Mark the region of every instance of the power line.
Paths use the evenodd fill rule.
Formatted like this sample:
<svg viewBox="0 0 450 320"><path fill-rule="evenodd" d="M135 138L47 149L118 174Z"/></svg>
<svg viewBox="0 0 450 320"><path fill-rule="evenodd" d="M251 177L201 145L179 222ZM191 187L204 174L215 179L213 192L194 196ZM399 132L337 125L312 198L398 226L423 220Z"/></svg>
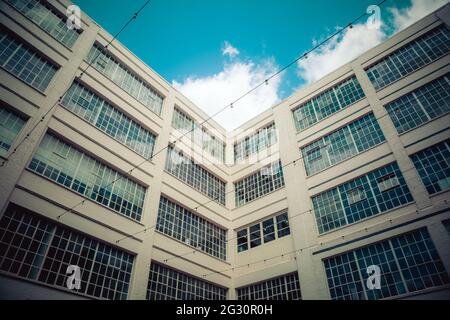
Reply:
<svg viewBox="0 0 450 320"><path fill-rule="evenodd" d="M364 13L355 19L346 26L337 31L305 53L300 56L276 72L256 86L239 97L229 104L224 107L214 114L210 116L203 121L198 124L201 126L228 108L233 108L233 105L251 93L264 84L268 84L268 81L288 68L293 65L298 61L303 58L307 57L308 54L316 50L337 35L341 33L347 29L353 27L351 26L362 18L368 15L368 13ZM145 163L152 160L154 157L171 146L176 144L179 141L186 135L194 130L194 127L176 139L172 142L170 142L164 147L150 156L149 158L146 158L141 162L133 167L126 173L131 175L133 171L141 166ZM84 200L80 202L58 216L58 220L59 219L66 214L70 212L74 209L80 205L84 204ZM124 177L124 175L121 175L114 180L105 186L107 187L112 185L116 182ZM383 5L387 0L383 0L377 5L379 6ZM97 57L90 63L93 63L98 57Z"/></svg>

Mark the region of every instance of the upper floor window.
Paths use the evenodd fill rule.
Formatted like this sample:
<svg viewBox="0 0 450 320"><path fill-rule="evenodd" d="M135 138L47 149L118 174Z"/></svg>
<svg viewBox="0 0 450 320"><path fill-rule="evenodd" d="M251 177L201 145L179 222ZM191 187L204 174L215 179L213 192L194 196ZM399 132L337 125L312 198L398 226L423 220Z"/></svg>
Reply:
<svg viewBox="0 0 450 320"><path fill-rule="evenodd" d="M235 200L237 208L249 202L259 198L271 192L282 188L285 184L281 165L281 161L277 161L262 168L257 172L234 183L235 189Z"/></svg>
<svg viewBox="0 0 450 320"><path fill-rule="evenodd" d="M130 218L139 221L141 220L145 194L145 188L139 184L113 169L51 134L47 133L40 144L28 167L32 171L45 177L88 198Z"/></svg>
<svg viewBox="0 0 450 320"><path fill-rule="evenodd" d="M58 67L38 53L33 49L20 41L14 36L8 33L2 28L0 28L0 66L7 71L31 86L41 91L45 91L58 69Z"/></svg>
<svg viewBox="0 0 450 320"><path fill-rule="evenodd" d="M212 134L205 128L196 123L192 118L177 108L175 108L174 113L172 120L172 126L176 129L190 138L192 142L199 146L205 151L217 159L221 162L225 162L225 145L222 141Z"/></svg>
<svg viewBox="0 0 450 320"><path fill-rule="evenodd" d="M5 0L14 8L36 24L58 41L70 48L71 48L79 37L80 31L68 28L66 24L67 18L51 7L49 5L46 1L38 0Z"/></svg>
<svg viewBox="0 0 450 320"><path fill-rule="evenodd" d="M429 194L433 194L450 189L450 140L447 140L411 155L412 160Z"/></svg>
<svg viewBox="0 0 450 320"><path fill-rule="evenodd" d="M20 116L6 108L0 105L0 156L5 156L12 145L25 124L25 120Z"/></svg>
<svg viewBox="0 0 450 320"><path fill-rule="evenodd" d="M407 131L415 128L425 123L450 112L450 79L448 76L444 76L433 81L395 100L387 104L385 107L397 130L401 134Z"/></svg>
<svg viewBox="0 0 450 320"><path fill-rule="evenodd" d="M352 77L329 89L323 92L299 106L292 111L296 125L297 131L303 130L346 107L355 103L365 97L364 93L355 75Z"/></svg>
<svg viewBox="0 0 450 320"><path fill-rule="evenodd" d="M370 113L327 135L301 148L306 171L308 176L314 174L375 146L386 140L377 121L373 113Z"/></svg>
<svg viewBox="0 0 450 320"><path fill-rule="evenodd" d="M144 157L148 159L152 156L156 138L155 135L130 118L111 104L81 83L74 82L61 102L64 107L95 126L113 138Z"/></svg>
<svg viewBox="0 0 450 320"><path fill-rule="evenodd" d="M275 127L275 123L272 123L260 129L259 129L254 133L235 143L234 146L234 158L235 162L243 160L253 154L255 154L273 145L277 142L277 135Z"/></svg>
<svg viewBox="0 0 450 320"><path fill-rule="evenodd" d="M319 233L324 233L378 214L413 201L412 196L400 171L396 163L393 163L371 172L326 191L312 197L313 206Z"/></svg>
<svg viewBox="0 0 450 320"><path fill-rule="evenodd" d="M370 67L366 69L367 74L376 90L382 89L397 80L408 75L422 67L434 61L447 54L450 50L450 32L445 25L441 25L422 36L414 40L381 60Z"/></svg>
<svg viewBox="0 0 450 320"><path fill-rule="evenodd" d="M290 234L290 229L288 217L288 212L284 212L277 215L266 219L262 221L245 228L237 231L237 251L240 252L245 251L251 248L257 247L263 243L267 243L279 238L286 236Z"/></svg>
<svg viewBox="0 0 450 320"><path fill-rule="evenodd" d="M87 59L89 63L92 63L92 66L112 81L129 94L139 101L150 110L156 114L160 115L164 98L154 89L149 86L134 73L129 70L109 53L98 44L94 44L89 53Z"/></svg>
<svg viewBox="0 0 450 320"><path fill-rule="evenodd" d="M210 172L180 152L169 146L165 168L168 172L210 198L220 204L225 205L225 187L226 183Z"/></svg>

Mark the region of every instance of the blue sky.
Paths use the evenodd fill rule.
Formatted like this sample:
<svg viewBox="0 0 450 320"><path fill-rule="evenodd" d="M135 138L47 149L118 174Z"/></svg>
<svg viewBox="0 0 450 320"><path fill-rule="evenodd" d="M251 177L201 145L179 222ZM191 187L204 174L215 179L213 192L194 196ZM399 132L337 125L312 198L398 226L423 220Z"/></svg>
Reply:
<svg viewBox="0 0 450 320"><path fill-rule="evenodd" d="M290 0L230 0L226 1L210 0L153 0L118 39L146 63L210 115L229 103L248 89L313 46L314 41L321 40L334 32L336 27L343 26L364 12L368 6L380 1L362 0L341 0L337 1L321 0L310 1ZM339 37L312 56L306 64L295 65L257 93L242 101L232 112L226 111L214 119L230 130L288 96L300 87L316 80L352 58L372 47L419 18L449 1L447 0L388 0L381 9L382 29L369 31L365 26L367 19L361 20L361 24ZM142 4L145 0L74 0L78 6L113 35Z"/></svg>

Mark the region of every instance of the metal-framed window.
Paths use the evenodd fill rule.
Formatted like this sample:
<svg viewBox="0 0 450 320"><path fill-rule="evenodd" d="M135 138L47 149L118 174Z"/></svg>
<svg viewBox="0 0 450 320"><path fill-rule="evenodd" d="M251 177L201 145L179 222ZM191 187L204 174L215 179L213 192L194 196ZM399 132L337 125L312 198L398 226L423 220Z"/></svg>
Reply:
<svg viewBox="0 0 450 320"><path fill-rule="evenodd" d="M220 227L193 213L187 209L175 203L161 195L157 221L156 230L176 239L204 252L226 261L226 249L227 245L226 236L227 231Z"/></svg>
<svg viewBox="0 0 450 320"><path fill-rule="evenodd" d="M146 297L147 300L226 300L227 289L179 271L154 262L151 263L151 264Z"/></svg>
<svg viewBox="0 0 450 320"><path fill-rule="evenodd" d="M234 183L235 191L235 200L237 208L249 202L259 198L271 192L284 187L284 181L283 172L281 164L281 161L277 161L262 168L262 169L255 173Z"/></svg>
<svg viewBox="0 0 450 320"><path fill-rule="evenodd" d="M405 76L434 61L447 54L450 50L450 32L445 25L441 25L415 40L407 44L365 70L368 76L377 91L389 85L395 81Z"/></svg>
<svg viewBox="0 0 450 320"><path fill-rule="evenodd" d="M237 252L242 252L260 245L263 243L267 243L279 238L286 236L290 234L290 229L288 217L288 212L284 212L268 218L267 218L257 223L243 229L237 230Z"/></svg>
<svg viewBox="0 0 450 320"><path fill-rule="evenodd" d="M330 294L333 300L372 300L395 296L450 283L449 277L439 256L426 228L422 228L351 251L340 254L323 260L327 277ZM369 275L366 269L372 265L377 265L381 270L381 289L373 290L367 289L366 282Z"/></svg>
<svg viewBox="0 0 450 320"><path fill-rule="evenodd" d="M416 153L410 156L427 190L430 195L450 189L450 139L442 142Z"/></svg>
<svg viewBox="0 0 450 320"><path fill-rule="evenodd" d="M91 49L86 60L90 63L97 59L92 66L133 97L139 101L150 110L160 116L163 102L163 97L154 89L142 80L116 59L108 52L98 44L96 43Z"/></svg>
<svg viewBox="0 0 450 320"><path fill-rule="evenodd" d="M234 158L235 162L241 161L253 154L255 154L277 143L277 135L275 125L273 122L259 129L254 133L246 137L239 141L234 144Z"/></svg>
<svg viewBox="0 0 450 320"><path fill-rule="evenodd" d="M447 76L443 76L387 104L385 107L399 134L406 132L450 112L450 78Z"/></svg>
<svg viewBox="0 0 450 320"><path fill-rule="evenodd" d="M58 41L70 48L72 47L78 38L81 32L75 28L71 29L67 27L66 22L67 18L49 5L46 1L36 0L6 0L10 5L45 31Z"/></svg>
<svg viewBox="0 0 450 320"><path fill-rule="evenodd" d="M399 206L412 202L413 199L397 164L395 162L378 169L326 191L312 197L313 206L319 233L331 231L335 229L378 214Z"/></svg>
<svg viewBox="0 0 450 320"><path fill-rule="evenodd" d="M0 105L0 156L5 156L19 134L25 124L26 120L21 116Z"/></svg>
<svg viewBox="0 0 450 320"><path fill-rule="evenodd" d="M137 153L148 159L152 156L156 139L156 135L152 133L130 118L111 104L95 93L84 85L77 82L74 82L62 100L61 105L104 132L117 141L125 145Z"/></svg>
<svg viewBox="0 0 450 320"><path fill-rule="evenodd" d="M355 75L330 88L292 110L293 115L297 130L298 131L304 130L327 117L351 105L365 97L364 93Z"/></svg>
<svg viewBox="0 0 450 320"><path fill-rule="evenodd" d="M194 162L194 161L172 147L169 147L165 166L165 170L190 186L209 197L220 204L225 205L225 187L226 183L210 172Z"/></svg>
<svg viewBox="0 0 450 320"><path fill-rule="evenodd" d="M0 66L32 87L40 91L45 91L58 69L58 67L33 49L7 32L4 28L0 28Z"/></svg>
<svg viewBox="0 0 450 320"><path fill-rule="evenodd" d="M29 279L59 287L66 288L66 281L68 276L66 272L69 265L75 265L80 268L81 284L80 290L72 289L76 292L86 295L107 299L126 299L130 282L134 256L128 253L66 227L55 223L16 205L10 204L0 222L0 270L7 272Z"/></svg>
<svg viewBox="0 0 450 320"><path fill-rule="evenodd" d="M370 113L362 117L331 133L301 148L301 152L303 156L306 172L308 176L312 175L327 168L345 160L355 155L363 152L385 141L384 135L373 113Z"/></svg>
<svg viewBox="0 0 450 320"><path fill-rule="evenodd" d="M142 213L146 188L106 165L51 134L47 133L44 137L39 147L28 166L28 169L86 197L134 220L140 221ZM112 180L116 183L111 184Z"/></svg>
<svg viewBox="0 0 450 320"><path fill-rule="evenodd" d="M175 106L172 122L172 127L178 130L182 133L187 135L189 131L189 136L192 142L201 147L205 151L223 163L225 160L225 143L216 137L212 134L205 128L196 123L192 118Z"/></svg>
<svg viewBox="0 0 450 320"><path fill-rule="evenodd" d="M237 293L237 299L240 300L301 300L301 293L299 280L297 271L294 273L288 274L261 282L236 289Z"/></svg>

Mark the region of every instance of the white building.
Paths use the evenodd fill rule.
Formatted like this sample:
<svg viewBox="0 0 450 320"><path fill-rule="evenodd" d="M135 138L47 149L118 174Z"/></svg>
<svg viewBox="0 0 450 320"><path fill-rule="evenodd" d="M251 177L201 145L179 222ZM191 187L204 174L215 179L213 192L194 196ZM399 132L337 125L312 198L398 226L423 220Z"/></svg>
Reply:
<svg viewBox="0 0 450 320"><path fill-rule="evenodd" d="M69 30L65 25L65 13L68 2L60 0L6 0L1 2L0 61L1 66L0 155L4 164L0 169L0 298L212 299L311 299L450 298L450 127L450 5L445 6L315 83L299 91L229 134L212 120L200 125L208 116L117 41L104 48L113 37L83 13L81 31ZM66 285L68 265L77 265L81 272L81 288L69 290ZM367 287L367 268L373 264L381 269L381 290Z"/></svg>

